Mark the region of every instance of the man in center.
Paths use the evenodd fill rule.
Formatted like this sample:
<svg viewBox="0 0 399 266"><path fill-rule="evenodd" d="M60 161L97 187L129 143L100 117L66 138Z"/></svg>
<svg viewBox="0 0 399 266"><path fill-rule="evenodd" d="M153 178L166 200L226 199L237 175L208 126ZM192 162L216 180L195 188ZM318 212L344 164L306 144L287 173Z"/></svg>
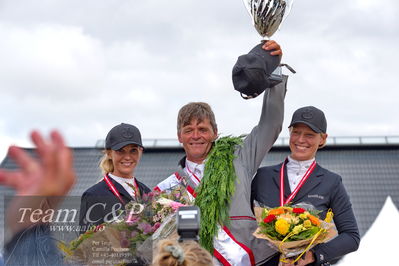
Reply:
<svg viewBox="0 0 399 266"><path fill-rule="evenodd" d="M186 155L179 163L179 169L173 174L156 186L155 190L167 190L182 183L196 200L195 204L201 208L201 222L200 243L203 244L205 238L210 237L211 247L204 247L210 250L221 265L252 265L259 264L267 260L272 255L264 251L269 250L265 240L255 238L252 234L258 227L250 206L251 182L265 155L270 149L281 131L283 119L287 77L284 75L283 82L265 91L263 98L263 104L259 122L244 139L236 138L222 138L218 140L218 131L214 113L208 103L198 102L188 103L179 110L177 121L177 133L179 141L183 145ZM263 50L272 50L271 54L278 56L282 54L280 47L275 41L268 41L263 46ZM232 165L228 166L228 160L223 162L224 169L218 160L225 155L229 156L229 152L223 152L223 145L231 145L231 157ZM204 229L206 219L214 219L212 212L217 218L218 227L213 234L211 228ZM226 208L205 209L220 201ZM227 215L223 222L223 209L225 210ZM226 193L226 198L220 195L222 191ZM230 183L224 179L234 180ZM214 196L222 197L215 200Z"/></svg>

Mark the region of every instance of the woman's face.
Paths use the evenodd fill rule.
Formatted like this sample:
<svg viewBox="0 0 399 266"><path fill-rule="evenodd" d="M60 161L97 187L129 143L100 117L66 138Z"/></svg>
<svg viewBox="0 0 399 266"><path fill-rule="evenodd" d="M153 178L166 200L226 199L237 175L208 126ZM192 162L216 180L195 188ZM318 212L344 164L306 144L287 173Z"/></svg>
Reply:
<svg viewBox="0 0 399 266"><path fill-rule="evenodd" d="M126 178L132 178L134 174L135 169L138 164L142 154L142 148L134 144L130 144L125 146L118 150L108 150L107 152L108 156L112 159L112 161L114 168L113 174L119 177Z"/></svg>
<svg viewBox="0 0 399 266"><path fill-rule="evenodd" d="M289 142L291 153L291 158L296 160L301 161L309 160L315 157L317 151L320 145L324 143L325 139L327 138L327 134L322 134L314 132L311 128L304 124L298 124L294 125L290 133L290 138Z"/></svg>

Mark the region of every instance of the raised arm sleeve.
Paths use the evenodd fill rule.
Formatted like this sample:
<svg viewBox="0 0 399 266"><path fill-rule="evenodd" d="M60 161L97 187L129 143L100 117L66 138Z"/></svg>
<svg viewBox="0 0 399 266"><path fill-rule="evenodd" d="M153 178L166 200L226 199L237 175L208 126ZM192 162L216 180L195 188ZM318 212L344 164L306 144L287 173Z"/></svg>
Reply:
<svg viewBox="0 0 399 266"><path fill-rule="evenodd" d="M244 143L238 153L238 156L243 165L248 171L248 176L253 177L260 165L264 157L276 140L281 131L284 115L284 100L286 92L288 76L283 76L283 81L279 84L265 91L260 119L258 125L254 127L249 135L245 138Z"/></svg>

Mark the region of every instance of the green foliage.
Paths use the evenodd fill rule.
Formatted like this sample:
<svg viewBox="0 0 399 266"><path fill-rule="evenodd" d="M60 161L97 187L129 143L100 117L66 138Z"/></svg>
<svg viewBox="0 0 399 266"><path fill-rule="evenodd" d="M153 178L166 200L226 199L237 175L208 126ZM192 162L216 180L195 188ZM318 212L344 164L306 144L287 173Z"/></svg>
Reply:
<svg viewBox="0 0 399 266"><path fill-rule="evenodd" d="M270 223L261 223L262 225L262 230L260 232L266 235L275 240L281 240L285 237L283 236L276 231L275 232L274 226L275 228L275 221L274 221ZM282 236L283 238L281 238Z"/></svg>
<svg viewBox="0 0 399 266"><path fill-rule="evenodd" d="M200 244L209 251L213 253L213 239L216 234L218 229L217 225L228 225L229 219L229 207L233 193L234 195L236 175L233 163L235 146L243 144L242 137L235 137L227 136L221 138L216 141L214 146L209 154L205 163L205 167L204 176L197 190L197 196L194 203L200 208L201 212L200 237Z"/></svg>
<svg viewBox="0 0 399 266"><path fill-rule="evenodd" d="M275 225L276 219L275 221L268 223L264 223L262 222L260 223L261 227L260 233L264 234L273 239L276 240L282 241L286 236L287 235L282 235L278 233L275 229ZM316 226L311 226L310 228L303 231L298 234L290 236L287 240L288 242L291 241L304 240L309 238L315 235L315 234L321 229ZM294 226L293 224L290 225L290 229L289 231L291 232Z"/></svg>
<svg viewBox="0 0 399 266"><path fill-rule="evenodd" d="M291 241L304 240L309 238L315 235L315 234L321 229L315 226L312 226L312 227L296 235L291 236L288 240Z"/></svg>
<svg viewBox="0 0 399 266"><path fill-rule="evenodd" d="M69 245L70 252L76 249L84 240L89 238L95 233L98 228L99 227L103 226L101 225L97 226L91 226L89 230L88 230L84 233L80 235L79 236L78 238L71 241Z"/></svg>

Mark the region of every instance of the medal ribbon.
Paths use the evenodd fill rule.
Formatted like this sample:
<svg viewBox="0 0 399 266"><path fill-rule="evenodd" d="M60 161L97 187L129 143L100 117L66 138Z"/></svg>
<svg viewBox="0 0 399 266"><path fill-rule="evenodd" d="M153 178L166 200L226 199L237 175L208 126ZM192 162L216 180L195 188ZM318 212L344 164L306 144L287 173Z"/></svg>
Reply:
<svg viewBox="0 0 399 266"><path fill-rule="evenodd" d="M188 166L186 166L187 171L196 179L199 184L201 183L201 180L190 170Z"/></svg>
<svg viewBox="0 0 399 266"><path fill-rule="evenodd" d="M284 202L284 171L285 165L288 160L286 159L283 163L280 170L280 205L283 206L289 203L294 198L301 188L310 175L313 171L316 165L316 161L314 160L307 171L302 178L294 190Z"/></svg>
<svg viewBox="0 0 399 266"><path fill-rule="evenodd" d="M105 175L103 180L104 180L109 188L112 192L119 200L124 206L125 204L125 203L121 196L119 192L113 184L108 176L109 175ZM140 195L139 194L138 186L135 179L134 180L134 181L135 198Z"/></svg>

